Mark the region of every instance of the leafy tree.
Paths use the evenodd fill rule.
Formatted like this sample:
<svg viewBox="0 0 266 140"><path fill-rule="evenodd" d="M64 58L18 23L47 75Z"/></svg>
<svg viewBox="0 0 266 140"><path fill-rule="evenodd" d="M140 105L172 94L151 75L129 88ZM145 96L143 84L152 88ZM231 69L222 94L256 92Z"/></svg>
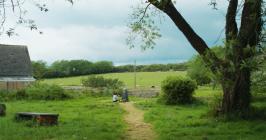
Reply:
<svg viewBox="0 0 266 140"><path fill-rule="evenodd" d="M188 65L187 75L196 81L198 85L202 85L211 83L212 81L216 83L216 78L211 71L211 70L204 62L204 61L200 55L196 55L189 60ZM210 49L218 56L218 57L222 59L224 56L224 47L218 46L216 46Z"/></svg>
<svg viewBox="0 0 266 140"><path fill-rule="evenodd" d="M187 70L187 63L182 62L184 63L171 64L167 64L167 67L170 72L170 70L177 71L183 71Z"/></svg>
<svg viewBox="0 0 266 140"><path fill-rule="evenodd" d="M68 75L75 76L89 74L93 72L93 63L86 60L72 60L68 62L67 67L68 71Z"/></svg>
<svg viewBox="0 0 266 140"><path fill-rule="evenodd" d="M45 75L48 70L48 68L46 62L42 61L32 61L33 73L34 78L39 79L44 78Z"/></svg>
<svg viewBox="0 0 266 140"><path fill-rule="evenodd" d="M94 70L93 69L94 73L93 71L94 74L107 73L112 72L114 68L113 63L114 62L108 61L101 61L97 62L93 64Z"/></svg>
<svg viewBox="0 0 266 140"><path fill-rule="evenodd" d="M53 63L52 64L50 68L52 73L57 77L63 77L69 75L70 68L68 66L68 61L66 60L62 60L60 61L56 61Z"/></svg>
<svg viewBox="0 0 266 140"><path fill-rule="evenodd" d="M263 10L265 9L263 0L243 0L242 3L238 0L229 0L226 16L225 35L225 54L224 58L219 58L214 52L210 50L207 44L193 29L174 5L175 1L171 0L146 0L146 7L137 7L131 17L136 20L128 26L131 26L132 32L126 42L132 47L134 47L134 43L140 39L143 43L140 47L147 48L151 48L155 45L154 39L160 37L159 30L155 24L155 20L150 16L155 15L154 12L149 12L149 8L152 6L169 16L178 29L183 33L192 46L200 55L206 64L217 77L219 77L223 92L223 97L222 104L219 110L221 114L235 113L237 112L241 114L246 112L250 108L251 94L251 74L254 62L254 58L256 54L256 51L262 40L263 36L263 28L264 22L262 17L266 15ZM217 4L215 0L211 0L211 4L215 9ZM240 18L239 27L236 20L238 15L240 15Z"/></svg>
<svg viewBox="0 0 266 140"><path fill-rule="evenodd" d="M198 85L203 85L211 83L213 76L212 78L212 74L209 68L205 65L203 60L202 59L199 55L195 56L188 62L188 67L187 74L188 76L196 81Z"/></svg>

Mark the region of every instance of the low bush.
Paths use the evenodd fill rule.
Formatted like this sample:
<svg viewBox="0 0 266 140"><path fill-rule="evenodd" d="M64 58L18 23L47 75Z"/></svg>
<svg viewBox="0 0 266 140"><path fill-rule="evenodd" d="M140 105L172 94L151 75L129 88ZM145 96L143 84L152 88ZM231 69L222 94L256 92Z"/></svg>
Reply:
<svg viewBox="0 0 266 140"><path fill-rule="evenodd" d="M163 94L162 97L163 102L165 102L165 104L185 104L192 103L194 90L198 87L197 86L196 82L188 78L172 76L173 77L168 77L162 82L162 86L161 86Z"/></svg>
<svg viewBox="0 0 266 140"><path fill-rule="evenodd" d="M8 92L4 91L1 92L0 95L1 100L19 100L23 99L42 100L60 100L72 98L72 96L66 92L63 88L57 85L42 84L37 82L23 89L16 91L12 91Z"/></svg>
<svg viewBox="0 0 266 140"><path fill-rule="evenodd" d="M88 78L84 79L82 79L82 82L83 86L87 87L96 88L103 88L108 87L115 88L124 86L124 83L123 82L118 80L119 79L109 79L105 78L102 76L96 76L92 75L94 76L89 76Z"/></svg>
<svg viewBox="0 0 266 140"><path fill-rule="evenodd" d="M25 89L25 95L28 96L29 99L33 99L50 100L58 100L71 98L72 97L68 94L66 92L63 88L57 85L53 85L45 84L36 83L30 86ZM23 95L22 92L21 94ZM19 93L18 91L17 93Z"/></svg>
<svg viewBox="0 0 266 140"><path fill-rule="evenodd" d="M105 77L99 76L89 76L88 78L84 79L82 79L82 85L86 87L98 88L102 88L107 86L107 84L104 78Z"/></svg>
<svg viewBox="0 0 266 140"><path fill-rule="evenodd" d="M113 93L120 94L122 93L122 88L124 85L124 83L123 82L118 80L119 79L111 79L105 78L102 76L90 76L86 79L82 79L82 82L83 86L91 88L95 88L99 90L99 92L96 92L103 95L109 95Z"/></svg>

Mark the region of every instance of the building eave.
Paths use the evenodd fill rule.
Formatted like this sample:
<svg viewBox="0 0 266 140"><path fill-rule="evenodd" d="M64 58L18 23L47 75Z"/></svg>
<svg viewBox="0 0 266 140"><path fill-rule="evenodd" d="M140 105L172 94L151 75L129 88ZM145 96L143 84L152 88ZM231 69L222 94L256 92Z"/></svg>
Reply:
<svg viewBox="0 0 266 140"><path fill-rule="evenodd" d="M7 77L1 77L0 75L0 82L35 82L33 81L37 80L32 77L23 77L21 76L17 77L19 76L11 77L13 76Z"/></svg>

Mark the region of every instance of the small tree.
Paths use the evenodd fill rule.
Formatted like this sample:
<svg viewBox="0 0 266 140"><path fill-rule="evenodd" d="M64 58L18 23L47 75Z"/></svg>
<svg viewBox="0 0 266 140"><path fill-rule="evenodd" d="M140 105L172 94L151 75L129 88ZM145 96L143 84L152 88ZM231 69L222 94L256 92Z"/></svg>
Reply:
<svg viewBox="0 0 266 140"><path fill-rule="evenodd" d="M46 62L42 61L32 61L33 74L34 78L39 79L45 78L44 77L47 72L48 72L48 68L47 67Z"/></svg>

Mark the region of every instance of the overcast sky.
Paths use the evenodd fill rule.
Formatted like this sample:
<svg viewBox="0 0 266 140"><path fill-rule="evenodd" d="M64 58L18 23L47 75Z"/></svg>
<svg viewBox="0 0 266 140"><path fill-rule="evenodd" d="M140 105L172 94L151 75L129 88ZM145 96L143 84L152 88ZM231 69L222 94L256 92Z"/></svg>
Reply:
<svg viewBox="0 0 266 140"><path fill-rule="evenodd" d="M182 34L174 25L168 17L160 24L162 37L157 42L156 47L152 50L141 51L140 48L129 49L125 42L127 34L127 22L132 11L130 7L138 4L141 0L77 0L73 6L63 0L46 0L50 12L44 13L39 11L36 7L29 3L25 6L28 10L28 16L36 21L39 27L44 33L41 35L36 32L30 31L25 28L17 28L16 32L20 35L9 38L6 36L1 36L1 43L8 44L22 44L28 46L30 54L32 60L43 60L50 63L56 60L67 59L65 60L78 59L86 59L92 61L108 60L113 61L116 65L133 63L136 58L138 64L165 63L173 63L185 61L192 57L196 53ZM225 9L228 1L220 0L218 7L221 10L215 11L209 4L210 0L177 0L176 6L188 21L198 34L202 36L209 46L217 45L216 41L224 27L224 19ZM8 24L12 25L12 20L10 17ZM220 37L220 42L223 40Z"/></svg>

